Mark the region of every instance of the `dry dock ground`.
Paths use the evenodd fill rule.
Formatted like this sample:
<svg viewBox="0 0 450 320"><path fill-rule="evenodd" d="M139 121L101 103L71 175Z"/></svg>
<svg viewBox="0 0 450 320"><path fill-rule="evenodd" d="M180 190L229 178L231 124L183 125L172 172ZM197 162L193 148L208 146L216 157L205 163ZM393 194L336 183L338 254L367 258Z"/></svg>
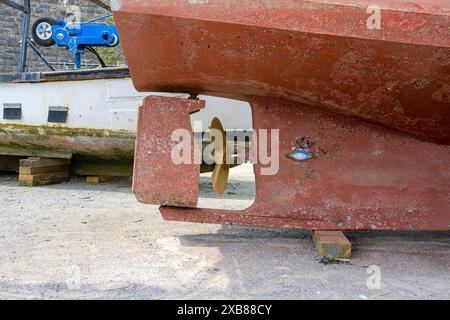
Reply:
<svg viewBox="0 0 450 320"><path fill-rule="evenodd" d="M156 207L138 203L131 192L129 180L120 180L94 186L87 184L80 178L59 185L30 188L18 187L16 174L0 174L0 299L81 299L85 298L108 299L342 299L450 299L450 232L402 232L353 232L347 233L354 246L353 258L350 263L327 264L320 260L312 244L310 232L290 230L267 229L163 222ZM254 194L252 179L247 166L233 169L233 177L224 199L213 195L207 176L202 176L200 205L205 206L219 206L238 209L249 205Z"/></svg>

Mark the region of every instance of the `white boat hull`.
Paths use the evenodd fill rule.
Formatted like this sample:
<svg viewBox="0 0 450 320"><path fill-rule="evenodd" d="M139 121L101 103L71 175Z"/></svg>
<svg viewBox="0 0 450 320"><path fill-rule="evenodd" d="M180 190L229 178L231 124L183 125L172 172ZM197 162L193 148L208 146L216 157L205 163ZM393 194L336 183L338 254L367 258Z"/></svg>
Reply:
<svg viewBox="0 0 450 320"><path fill-rule="evenodd" d="M134 143L137 124L137 111L144 98L153 93L139 93L134 89L130 77L122 78L73 81L62 81L27 83L0 83L0 106L4 109L3 115L0 119L0 155L35 156L69 158L77 156L108 160L127 161L132 160L134 153ZM192 121L202 121L201 130L207 130L212 118L216 116L222 120L226 129L251 129L252 125L250 106L245 102L213 97L201 97L207 101L206 109L192 116ZM21 119L5 119L5 109L13 106L20 107ZM49 122L49 112L55 109L66 113L65 122ZM159 95L186 97L182 94L158 94Z"/></svg>

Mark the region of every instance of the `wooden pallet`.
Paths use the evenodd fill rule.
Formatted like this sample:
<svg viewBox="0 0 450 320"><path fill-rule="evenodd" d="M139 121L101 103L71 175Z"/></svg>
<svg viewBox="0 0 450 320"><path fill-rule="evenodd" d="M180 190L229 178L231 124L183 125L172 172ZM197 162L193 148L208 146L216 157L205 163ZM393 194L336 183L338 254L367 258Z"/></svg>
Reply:
<svg viewBox="0 0 450 320"><path fill-rule="evenodd" d="M60 183L69 180L70 176L69 172L70 166L70 160L66 159L57 159L41 158L31 157L33 158L23 159L20 161L19 172L19 186L40 186Z"/></svg>

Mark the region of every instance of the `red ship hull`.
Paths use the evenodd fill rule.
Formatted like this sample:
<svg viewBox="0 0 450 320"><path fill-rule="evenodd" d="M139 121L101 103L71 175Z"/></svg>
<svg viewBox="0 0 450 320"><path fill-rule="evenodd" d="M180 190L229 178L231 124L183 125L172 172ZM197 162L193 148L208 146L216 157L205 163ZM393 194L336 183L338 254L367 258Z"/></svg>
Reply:
<svg viewBox="0 0 450 320"><path fill-rule="evenodd" d="M135 87L142 91L166 91L213 94L247 100L252 105L255 129L280 129L281 170L276 176L264 177L259 174L260 164L256 165L257 198L254 206L242 212L164 207L160 210L166 219L186 221L320 229L407 229L448 230L450 222L450 68L450 3L445 0L417 1L396 1L312 0L231 1L227 0L117 1L112 4ZM143 202L170 205L185 203L195 206L198 188L196 179L166 178L167 194L151 188L159 172L180 171L170 161L160 162L165 157L147 157L161 149L143 141L149 137L157 135L158 125L168 114L166 101L148 99L141 109L137 143L134 190ZM302 166L286 158L300 136L312 139L317 148L328 151L327 156L317 156ZM173 129L184 127L190 111L185 102L170 102L177 114ZM198 168L187 165L188 176L192 176ZM170 134L158 139L170 144ZM137 168L153 168L142 173ZM182 193L174 195L175 186Z"/></svg>

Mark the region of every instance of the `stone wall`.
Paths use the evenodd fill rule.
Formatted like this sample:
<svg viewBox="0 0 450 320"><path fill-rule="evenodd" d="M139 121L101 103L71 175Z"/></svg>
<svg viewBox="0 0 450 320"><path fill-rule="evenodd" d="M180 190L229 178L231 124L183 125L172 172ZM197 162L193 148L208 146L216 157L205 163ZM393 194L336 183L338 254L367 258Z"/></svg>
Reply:
<svg viewBox="0 0 450 320"><path fill-rule="evenodd" d="M17 72L19 60L20 43L23 17L21 12L0 3L0 73L7 72ZM35 20L41 17L64 18L67 12L79 11L81 15L81 21L98 17L108 14L108 12L100 7L86 0L31 0L32 14L30 28ZM68 65L55 66L55 68L70 68L73 60L67 49L53 46L49 48L40 48L45 57L51 62L55 62ZM28 54L27 61L28 71L44 71L48 69L32 49L28 49ZM112 49L113 59L114 63L125 63L121 47ZM86 53L83 58L83 63L97 63L97 59L90 53ZM14 0L19 3L23 2L20 0ZM31 38L31 31L29 35Z"/></svg>

